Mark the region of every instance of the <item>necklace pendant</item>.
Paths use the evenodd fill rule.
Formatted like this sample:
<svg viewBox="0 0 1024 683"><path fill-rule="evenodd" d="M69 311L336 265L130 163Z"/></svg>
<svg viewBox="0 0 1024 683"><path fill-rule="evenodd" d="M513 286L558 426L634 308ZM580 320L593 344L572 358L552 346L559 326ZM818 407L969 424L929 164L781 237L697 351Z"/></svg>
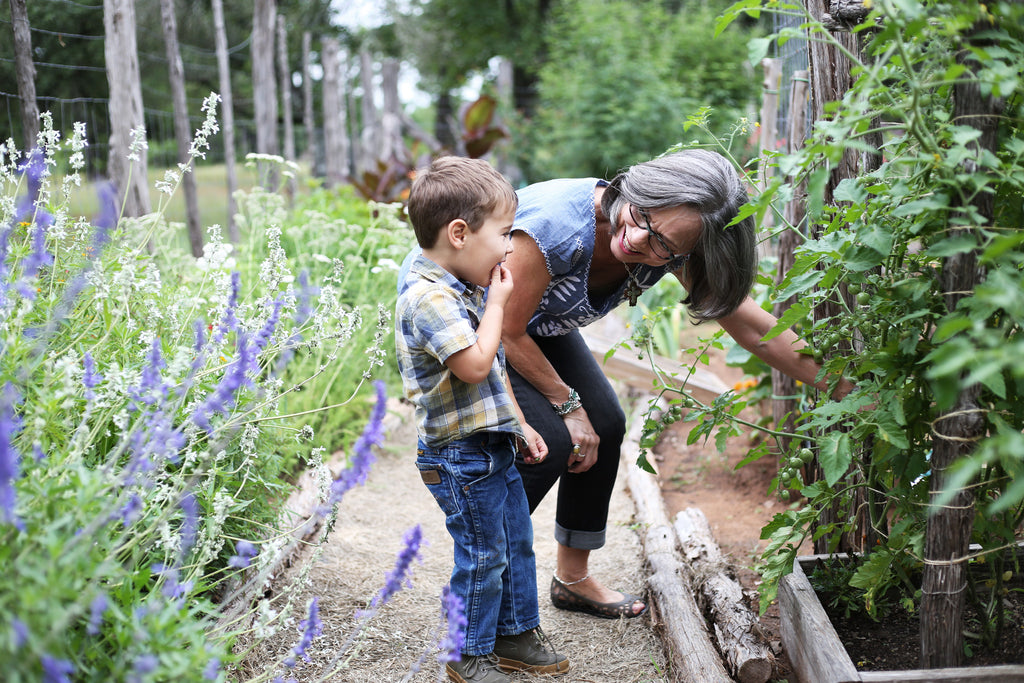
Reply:
<svg viewBox="0 0 1024 683"><path fill-rule="evenodd" d="M639 297L642 293L642 290L636 282L631 277L626 290L626 292L630 306L636 306Z"/></svg>

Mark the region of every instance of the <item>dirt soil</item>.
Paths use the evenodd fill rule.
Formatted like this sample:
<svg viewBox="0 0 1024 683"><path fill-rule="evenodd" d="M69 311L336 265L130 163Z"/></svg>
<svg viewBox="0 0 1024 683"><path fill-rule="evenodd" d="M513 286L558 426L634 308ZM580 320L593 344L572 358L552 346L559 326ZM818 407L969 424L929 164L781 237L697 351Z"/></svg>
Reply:
<svg viewBox="0 0 1024 683"><path fill-rule="evenodd" d="M665 431L653 451L666 510L671 520L680 511L690 507L700 509L708 520L717 543L732 562L734 572L754 613L758 611L760 578L753 568L767 542L760 539L760 529L788 504L767 493L777 468L774 458L767 456L736 470L737 464L745 458L760 436L749 431L728 440L725 453L720 453L713 442L698 441L691 445L686 444L693 423L681 420ZM789 663L782 648L777 604L773 604L760 618L761 633L777 658L771 682L792 681ZM740 370L725 365L723 353L711 349L708 368L731 387L746 379ZM741 415L755 423L760 416L753 408Z"/></svg>

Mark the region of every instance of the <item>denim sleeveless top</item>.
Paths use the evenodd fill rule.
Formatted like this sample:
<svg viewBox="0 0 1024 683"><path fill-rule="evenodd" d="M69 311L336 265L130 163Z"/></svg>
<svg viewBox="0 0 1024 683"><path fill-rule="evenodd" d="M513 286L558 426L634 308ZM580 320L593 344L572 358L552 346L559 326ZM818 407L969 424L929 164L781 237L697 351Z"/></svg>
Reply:
<svg viewBox="0 0 1024 683"><path fill-rule="evenodd" d="M559 179L534 184L517 191L519 202L512 230L522 230L535 241L544 257L551 280L541 299L537 310L528 323L527 333L537 336L558 336L587 325L605 316L625 300L628 279L614 292L603 300L590 300L587 288L595 241L596 219L594 200L594 188L608 183L595 178ZM633 274L641 289L647 290L666 274L678 269L682 263L681 259L659 266L632 264Z"/></svg>

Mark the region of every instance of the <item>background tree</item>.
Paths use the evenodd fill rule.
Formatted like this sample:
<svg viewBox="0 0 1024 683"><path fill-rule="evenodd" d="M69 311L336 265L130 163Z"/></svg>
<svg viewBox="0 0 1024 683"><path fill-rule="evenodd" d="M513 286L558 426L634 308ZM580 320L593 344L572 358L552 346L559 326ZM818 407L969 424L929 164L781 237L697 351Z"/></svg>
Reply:
<svg viewBox="0 0 1024 683"><path fill-rule="evenodd" d="M184 70L178 43L174 0L161 0L163 31L167 57L168 69L174 112L174 127L177 146L179 168L183 174L182 181L185 196L187 229L192 255L197 258L203 255L203 239L199 213L196 183L194 174L190 171L185 171L190 162L190 149L192 134L189 124L189 116L185 91Z"/></svg>
<svg viewBox="0 0 1024 683"><path fill-rule="evenodd" d="M737 26L714 38L715 3L685 3L677 13L668 12L661 2L601 1L564 0L555 10L547 34L547 61L540 71L540 96L535 117L521 131L525 142L517 148L524 153L519 160L530 179L586 175L604 177L621 167L650 158L683 139L685 118L705 104L714 108L713 130L723 130L752 107L759 83L745 61L750 31Z"/></svg>
<svg viewBox="0 0 1024 683"><path fill-rule="evenodd" d="M143 124L143 106L137 48L134 0L104 0L106 71L109 80L110 98L109 108L111 125L109 170L123 207L123 216L134 217L149 214L151 207L147 184L147 150L134 142L133 137Z"/></svg>
<svg viewBox="0 0 1024 683"><path fill-rule="evenodd" d="M491 58L503 56L513 64L513 99L515 108L524 116L531 116L535 105L538 68L544 63L544 34L550 13L559 0L507 0L503 2L480 3L475 0L411 0L403 13L394 1L389 3L402 56L413 62L422 78L420 87L435 98L435 136L447 149L455 149L457 135L452 122L456 120L458 105L456 92L472 74L487 72Z"/></svg>
<svg viewBox="0 0 1024 683"><path fill-rule="evenodd" d="M11 20L15 58L17 89L21 103L21 113L23 124L23 144L25 151L34 148L39 130L39 110L36 102L35 73L32 54L31 34L25 0L10 0Z"/></svg>
<svg viewBox="0 0 1024 683"><path fill-rule="evenodd" d="M219 91L222 101L220 116L222 133L224 144L224 154L227 189L227 223L229 239L234 244L238 244L240 240L239 230L235 221L236 203L234 195L238 187L237 173L235 166L235 132L233 106L232 77L228 60L227 44L222 0L212 0L216 51L217 55L219 79Z"/></svg>

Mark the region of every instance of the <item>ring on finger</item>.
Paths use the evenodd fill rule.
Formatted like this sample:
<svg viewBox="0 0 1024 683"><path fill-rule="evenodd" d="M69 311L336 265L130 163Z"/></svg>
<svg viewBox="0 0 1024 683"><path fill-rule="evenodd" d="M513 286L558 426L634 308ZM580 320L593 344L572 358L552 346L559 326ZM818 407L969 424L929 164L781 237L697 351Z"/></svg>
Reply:
<svg viewBox="0 0 1024 683"><path fill-rule="evenodd" d="M574 443L572 447L572 454L579 457L581 449L581 445L577 443Z"/></svg>

